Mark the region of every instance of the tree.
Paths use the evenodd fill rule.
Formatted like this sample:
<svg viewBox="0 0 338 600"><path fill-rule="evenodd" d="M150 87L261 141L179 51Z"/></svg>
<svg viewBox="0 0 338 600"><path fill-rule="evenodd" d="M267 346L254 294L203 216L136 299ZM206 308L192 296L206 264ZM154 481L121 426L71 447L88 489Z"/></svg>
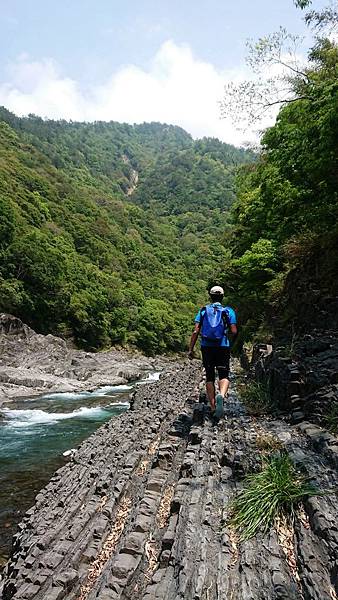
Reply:
<svg viewBox="0 0 338 600"><path fill-rule="evenodd" d="M241 128L245 129L249 125L260 123L265 117L270 117L275 114L282 105L293 102L300 97L299 90L295 83L304 83L308 80L307 67L302 62L297 53L297 48L300 38L287 32L283 27L277 32L260 39L256 42L247 42L248 51L247 62L253 73L253 78L239 83L231 82L225 86L225 93L220 105L222 119L229 117L237 124L241 124ZM268 78L266 73L272 73Z"/></svg>
<svg viewBox="0 0 338 600"><path fill-rule="evenodd" d="M294 0L295 5L300 8L303 9L309 6L312 2L312 0Z"/></svg>
<svg viewBox="0 0 338 600"><path fill-rule="evenodd" d="M313 10L309 12L305 15L305 19L306 23L317 29L322 30L326 28L335 29L338 25L338 11L337 2L332 1L331 6L326 7L319 11ZM304 9L308 7L312 4L312 0L294 0L297 7Z"/></svg>
<svg viewBox="0 0 338 600"><path fill-rule="evenodd" d="M309 100L314 100L317 81L313 74L313 66L301 57L298 48L302 39L291 34L283 27L279 31L261 38L257 42L249 41L247 45L248 49L247 64L251 68L253 75L252 79L243 81L238 84L231 82L225 86L225 94L220 103L221 117L226 118L230 117L236 124L241 124L241 128L245 129L249 125L261 123L264 118L271 118L277 115L279 109L300 99ZM330 7L319 11L311 11L305 15L305 23L321 29L324 36L317 40L318 45L324 41L327 26L335 28L338 24L338 9ZM304 10L311 4L311 0L295 0L295 5Z"/></svg>
<svg viewBox="0 0 338 600"><path fill-rule="evenodd" d="M291 313L302 319L300 299L295 288L286 287L288 279L295 270L309 296L307 302L314 305L318 296L311 295L311 287L306 283L310 272L311 282L317 293L328 294L337 270L335 249L338 243L338 129L338 46L327 39L319 39L309 53L308 79L300 84L304 97L282 107L277 117L276 124L266 131L262 139L262 152L259 161L250 167L245 167L238 179L238 194L232 210L232 238L230 243L232 251L231 274L239 295L240 312L248 333L256 332L264 314L276 314L276 304L282 300L284 322ZM319 255L326 256L319 268Z"/></svg>

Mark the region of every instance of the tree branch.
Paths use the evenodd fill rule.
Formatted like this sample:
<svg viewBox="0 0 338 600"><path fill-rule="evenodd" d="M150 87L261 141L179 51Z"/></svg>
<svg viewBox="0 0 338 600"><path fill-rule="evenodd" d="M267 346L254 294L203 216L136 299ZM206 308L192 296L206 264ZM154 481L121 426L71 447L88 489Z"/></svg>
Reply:
<svg viewBox="0 0 338 600"><path fill-rule="evenodd" d="M267 103L263 106L267 106L267 107L279 104L290 103L297 102L295 101L302 100L312 100L312 97L310 96L301 96L294 98L290 99L278 100Z"/></svg>

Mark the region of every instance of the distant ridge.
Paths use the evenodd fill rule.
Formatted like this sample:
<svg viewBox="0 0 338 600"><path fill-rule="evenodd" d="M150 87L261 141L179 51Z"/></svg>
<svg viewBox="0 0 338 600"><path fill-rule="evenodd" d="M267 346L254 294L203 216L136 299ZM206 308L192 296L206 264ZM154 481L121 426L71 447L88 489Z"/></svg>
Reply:
<svg viewBox="0 0 338 600"><path fill-rule="evenodd" d="M228 254L221 240L227 228L228 210L234 198L234 173L238 165L255 159L251 152L208 138L196 141L180 127L157 123L131 125L112 122L81 123L45 120L35 116L20 118L0 107L0 234L2 259L0 270L0 310L14 314L42 333L50 332L73 337L77 344L93 349L116 344L135 344L149 353L183 349L195 306L202 302L208 281Z"/></svg>

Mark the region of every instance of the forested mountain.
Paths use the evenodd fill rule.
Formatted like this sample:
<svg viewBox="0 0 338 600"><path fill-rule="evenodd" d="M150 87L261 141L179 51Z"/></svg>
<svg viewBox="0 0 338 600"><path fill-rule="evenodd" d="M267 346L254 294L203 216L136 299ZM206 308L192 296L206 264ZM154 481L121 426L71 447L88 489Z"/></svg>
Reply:
<svg viewBox="0 0 338 600"><path fill-rule="evenodd" d="M233 303L239 306L244 336L281 334L288 336L308 327L338 324L338 229L338 178L338 47L332 42L320 38L310 53L307 69L291 79L295 98L281 109L276 124L265 132L259 160L252 153L208 138L196 141L181 128L155 123L136 125L97 122L93 124L46 121L34 116L21 119L1 108L0 113L0 310L17 315L41 332L53 332L74 338L79 345L95 349L112 344L135 344L149 353L184 349L196 305L204 302L208 283L216 280L224 285Z"/></svg>
<svg viewBox="0 0 338 600"><path fill-rule="evenodd" d="M236 166L254 159L252 153L211 139L195 141L182 128L155 123L135 125L97 122L93 124L46 121L34 116L20 119L3 108L0 113L0 310L17 315L40 332L51 332L72 337L83 347L98 348L113 344L135 344L149 353L184 349L196 303L204 302L206 286L214 276L215 267L223 266L230 256L226 246L229 208L234 198L234 179Z"/></svg>
<svg viewBox="0 0 338 600"><path fill-rule="evenodd" d="M308 66L304 72L297 74L291 79L295 98L281 109L275 125L267 130L262 140L263 150L260 159L256 164L244 168L238 180L237 198L232 208L232 222L230 242L232 252L230 278L237 295L249 337L262 325L262 334L281 335L290 338L299 331L310 331L313 327L332 328L338 326L338 263L337 259L338 237L338 46L327 39L319 39L310 52Z"/></svg>

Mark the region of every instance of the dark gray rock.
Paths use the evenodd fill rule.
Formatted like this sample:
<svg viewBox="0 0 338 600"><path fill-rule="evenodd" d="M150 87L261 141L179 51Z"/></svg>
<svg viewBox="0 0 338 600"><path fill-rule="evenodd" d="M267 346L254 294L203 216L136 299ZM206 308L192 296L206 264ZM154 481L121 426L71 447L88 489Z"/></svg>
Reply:
<svg viewBox="0 0 338 600"><path fill-rule="evenodd" d="M327 415L338 408L338 333L318 330L314 335L305 335L294 343L292 352L294 358L286 358L282 355L286 348L277 348L272 352L267 352L267 346L260 344L254 349L252 367L254 375L258 381L265 381L269 388L271 397L278 410L287 413L292 413L293 422L295 423L304 418L322 425L326 424Z"/></svg>
<svg viewBox="0 0 338 600"><path fill-rule="evenodd" d="M198 361L169 368L158 383L139 387L134 396L133 410L106 424L80 446L75 460L63 466L39 495L37 504L27 513L16 537L12 555L5 572L3 600L30 598L34 600L77 600L85 589L85 600L136 600L217 600L229 598L236 600L295 600L302 597L308 600L332 600L336 580L338 556L338 508L334 496L319 496L305 500L303 515L296 511L294 523L294 558L298 584L288 563L275 530L241 543L229 523L229 504L242 485L243 476L261 467L261 455L257 447L257 438L265 434L273 435L282 442L299 469L320 489L338 488L336 464L338 449L333 436L309 422L293 426L280 419L254 419L246 414L232 389L227 418L215 427L206 411L200 423L193 423L194 402L199 405L200 367Z"/></svg>
<svg viewBox="0 0 338 600"><path fill-rule="evenodd" d="M112 572L114 576L118 579L127 580L133 572L137 567L140 561L140 556L132 555L128 553L120 553L116 558L112 565Z"/></svg>

